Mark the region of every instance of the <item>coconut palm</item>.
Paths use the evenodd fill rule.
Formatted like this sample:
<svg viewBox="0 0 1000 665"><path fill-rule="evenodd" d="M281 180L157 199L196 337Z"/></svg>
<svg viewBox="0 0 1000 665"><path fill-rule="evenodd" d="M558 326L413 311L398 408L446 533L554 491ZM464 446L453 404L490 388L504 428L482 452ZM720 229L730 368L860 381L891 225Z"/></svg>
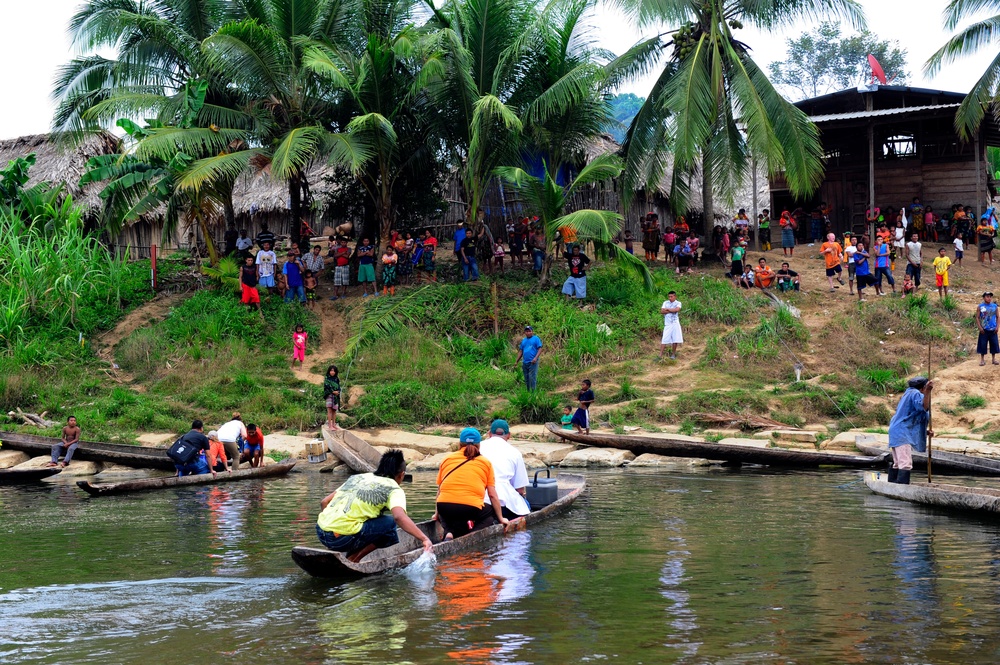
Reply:
<svg viewBox="0 0 1000 665"><path fill-rule="evenodd" d="M998 43L998 28L1000 24L1000 0L951 0L944 10L944 28L952 32L960 25L986 12L992 12L992 15L983 17L955 33L925 64L924 71L929 77L937 74L943 65L955 61L984 49L995 48ZM995 113L1000 99L1000 53L998 53L963 101L956 114L955 125L963 139L969 139L979 127L988 108L992 106Z"/></svg>
<svg viewBox="0 0 1000 665"><path fill-rule="evenodd" d="M554 173L544 164L542 176L533 176L521 168L511 167L501 167L496 170L498 175L515 186L523 204L537 213L546 237L547 257L540 279L542 284L548 284L559 228L569 227L575 230L579 239L584 243L591 242L599 255L622 262L642 278L647 289L652 289L652 278L645 263L616 244L615 239L621 232L623 219L617 212L584 209L566 213L566 209L574 194L583 187L610 180L619 176L623 169L623 164L617 156L607 154L597 157L581 169L573 181L563 188L557 181Z"/></svg>
<svg viewBox="0 0 1000 665"><path fill-rule="evenodd" d="M863 13L856 0L624 0L623 4L640 26L665 23L674 29L637 45L621 58L627 66L649 66L638 54L649 56L651 45L670 51L662 70L651 92L629 130L624 147L626 158L626 192L645 187L656 188L666 175L674 185L671 195L675 209L684 210L687 178L700 166L702 173L705 223L713 223L713 190L731 198L734 188L744 181L750 167L750 154L766 165L770 174L783 173L791 191L798 196L810 195L821 182L823 170L822 151L817 130L807 117L778 93L735 33L744 23L766 31L788 26L802 19L834 18L848 20L854 27L863 27Z"/></svg>

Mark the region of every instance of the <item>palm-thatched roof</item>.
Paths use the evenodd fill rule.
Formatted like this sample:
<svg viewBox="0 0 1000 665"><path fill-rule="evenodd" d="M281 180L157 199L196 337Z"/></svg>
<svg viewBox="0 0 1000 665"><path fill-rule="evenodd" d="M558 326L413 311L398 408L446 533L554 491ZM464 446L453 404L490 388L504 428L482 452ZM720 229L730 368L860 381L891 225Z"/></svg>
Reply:
<svg viewBox="0 0 1000 665"><path fill-rule="evenodd" d="M273 179L269 170L243 173L236 181L233 192L233 205L236 214L255 214L259 212L287 211L289 193L287 181ZM327 193L337 187L332 178L337 170L324 161L318 160L310 164L306 171L306 176L312 198L322 205Z"/></svg>
<svg viewBox="0 0 1000 665"><path fill-rule="evenodd" d="M28 187L48 180L54 183L65 182L67 191L73 196L75 201L91 209L99 207L101 203L99 193L102 187L99 183L91 184L83 188L79 187L78 183L86 168L86 162L93 156L118 152L120 145L119 140L110 134L101 133L88 136L85 140L75 146L58 143L48 134L31 135L0 141L0 166L5 166L14 159L27 156L32 153L36 153L36 162L30 169Z"/></svg>

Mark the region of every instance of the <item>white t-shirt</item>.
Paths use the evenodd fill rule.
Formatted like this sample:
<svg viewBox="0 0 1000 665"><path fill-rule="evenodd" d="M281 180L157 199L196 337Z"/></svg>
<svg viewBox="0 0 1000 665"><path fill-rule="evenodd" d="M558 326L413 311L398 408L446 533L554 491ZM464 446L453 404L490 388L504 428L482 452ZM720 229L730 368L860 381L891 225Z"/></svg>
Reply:
<svg viewBox="0 0 1000 665"><path fill-rule="evenodd" d="M253 240L248 237L244 238L238 238L236 242L236 246L238 250L243 251L250 249L253 245Z"/></svg>
<svg viewBox="0 0 1000 665"><path fill-rule="evenodd" d="M480 443L480 452L493 466L496 492L501 504L517 515L527 515L530 511L530 507L525 498L517 492L517 488L527 487L528 481L527 473L521 453L508 442L502 438L494 436ZM485 501L488 505L490 501L487 494Z"/></svg>
<svg viewBox="0 0 1000 665"><path fill-rule="evenodd" d="M956 237L954 240L954 246L956 251L964 251L964 242L962 238Z"/></svg>
<svg viewBox="0 0 1000 665"><path fill-rule="evenodd" d="M273 276L277 259L276 255L274 251L268 251L260 250L256 256L256 264L260 266L260 270L259 271L260 277L269 277Z"/></svg>
<svg viewBox="0 0 1000 665"><path fill-rule="evenodd" d="M854 255L857 251L857 247L853 245L847 245L844 250L846 257L847 255L848 264L854 264Z"/></svg>
<svg viewBox="0 0 1000 665"><path fill-rule="evenodd" d="M911 264L915 264L920 267L922 243L918 242L911 242L913 241L906 243L907 255L908 260Z"/></svg>
<svg viewBox="0 0 1000 665"><path fill-rule="evenodd" d="M671 325L678 322L679 318L679 312L681 308L681 302L677 300L671 303L669 300L663 302L662 308L675 308L676 312L667 312L664 316L664 326Z"/></svg>
<svg viewBox="0 0 1000 665"><path fill-rule="evenodd" d="M240 435L246 438L247 431L243 422L239 420L231 420L219 427L218 432L219 442L235 443Z"/></svg>

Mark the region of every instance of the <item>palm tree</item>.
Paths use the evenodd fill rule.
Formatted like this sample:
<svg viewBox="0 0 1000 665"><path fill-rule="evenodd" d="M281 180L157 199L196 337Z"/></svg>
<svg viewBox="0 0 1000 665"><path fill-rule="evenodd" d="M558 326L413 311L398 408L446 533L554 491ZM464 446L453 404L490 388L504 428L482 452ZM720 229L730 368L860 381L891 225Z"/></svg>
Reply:
<svg viewBox="0 0 1000 665"><path fill-rule="evenodd" d="M783 173L791 191L798 196L810 195L820 184L824 167L818 131L805 115L779 94L750 55L750 49L733 34L746 23L762 30L773 30L806 19L829 17L848 20L856 27L864 26L863 10L855 0L626 0L626 8L640 26L662 23L675 27L670 31L639 43L614 64L628 70L648 68L652 52L669 49L669 55L651 92L629 130L624 147L626 161L625 188L629 193L641 188L656 188L666 175L672 182L671 199L675 210L685 209L688 179L700 165L703 182L703 201L706 223L710 225L714 217L713 191L731 198L734 188L744 181L750 167L750 154L767 165L770 174Z"/></svg>
<svg viewBox="0 0 1000 665"><path fill-rule="evenodd" d="M955 33L925 64L924 71L929 77L937 74L943 65L997 44L997 29L1000 24L1000 13L997 13L974 22ZM992 61L964 99L956 114L955 125L962 138L968 140L979 127L988 108L993 107L995 113L1000 99L1000 53ZM944 26L946 30L953 31L968 20L980 15L985 10L1000 12L1000 4L995 0L951 0L944 11Z"/></svg>
<svg viewBox="0 0 1000 665"><path fill-rule="evenodd" d="M570 227L576 231L581 242L593 242L598 255L622 262L642 278L647 289L652 291L652 278L645 263L616 244L615 239L622 230L623 217L616 212L585 209L566 213L567 206L576 192L583 187L618 177L623 169L623 164L617 156L607 154L597 157L581 169L572 182L565 187L559 185L553 172L545 165L541 177L531 175L521 168L511 167L501 167L496 170L498 175L515 186L523 202L528 208L537 212L546 236L546 261L540 279L543 285L548 284L558 230L564 227Z"/></svg>

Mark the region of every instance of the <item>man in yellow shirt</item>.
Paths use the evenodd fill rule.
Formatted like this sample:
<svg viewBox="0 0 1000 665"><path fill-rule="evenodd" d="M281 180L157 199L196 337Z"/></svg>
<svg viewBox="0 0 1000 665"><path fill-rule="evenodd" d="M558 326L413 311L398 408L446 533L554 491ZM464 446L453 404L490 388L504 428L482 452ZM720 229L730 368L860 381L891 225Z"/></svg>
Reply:
<svg viewBox="0 0 1000 665"><path fill-rule="evenodd" d="M339 488L321 501L322 511L318 517L316 529L319 540L330 550L349 553L348 560L358 562L375 549L394 545L399 542L396 525L423 544L424 551L430 552L433 544L426 534L421 531L407 515L405 495L399 484L404 477L406 464L402 452L398 450L390 450L383 454L376 472L354 475Z"/></svg>
<svg viewBox="0 0 1000 665"><path fill-rule="evenodd" d="M936 285L938 288L940 298L948 296L949 276L949 269L952 264L951 259L946 256L945 247L939 248L939 254L933 261L933 266L935 270Z"/></svg>

